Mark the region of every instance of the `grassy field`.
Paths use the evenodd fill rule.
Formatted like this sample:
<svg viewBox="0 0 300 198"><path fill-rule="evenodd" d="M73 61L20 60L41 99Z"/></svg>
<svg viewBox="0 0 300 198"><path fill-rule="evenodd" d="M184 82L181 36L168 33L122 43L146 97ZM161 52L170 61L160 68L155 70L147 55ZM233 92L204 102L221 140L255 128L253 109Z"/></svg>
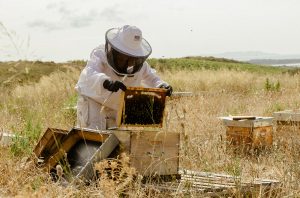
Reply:
<svg viewBox="0 0 300 198"><path fill-rule="evenodd" d="M251 179L259 177L279 180L283 182L281 196L294 197L300 197L300 161L300 145L297 141L300 136L300 130L289 131L294 135L290 137L283 136L274 131L274 145L280 140L284 140L288 143L283 146L274 146L271 152L262 154L258 156L246 156L232 155L226 151L226 143L225 128L217 116L240 115L272 116L273 112L286 109L300 109L300 73L298 69L283 67L266 67L222 59L217 59L210 57L189 57L180 59L152 59L148 61L156 69L161 77L172 85L175 91L192 91L194 96L171 100L167 105L170 115L168 130L180 132L183 138L181 144L180 167L200 171L206 171L229 174ZM89 186L80 185L76 188L70 186L64 187L52 181L50 176L37 168L31 163L25 163L25 159L30 155L41 134L49 127L67 129L73 127L75 123L75 111L68 108L74 106L76 102L76 94L74 86L85 63L81 60L62 64L35 62L18 62L0 63L0 89L1 93L0 102L0 131L11 131L26 138L16 138L13 145L8 148L0 148L0 196L65 197L82 197L117 196L122 191L121 184L108 181L98 181ZM129 191L130 197L153 197L153 194L146 194L138 182L133 182L132 187ZM163 198L164 195L154 194Z"/></svg>

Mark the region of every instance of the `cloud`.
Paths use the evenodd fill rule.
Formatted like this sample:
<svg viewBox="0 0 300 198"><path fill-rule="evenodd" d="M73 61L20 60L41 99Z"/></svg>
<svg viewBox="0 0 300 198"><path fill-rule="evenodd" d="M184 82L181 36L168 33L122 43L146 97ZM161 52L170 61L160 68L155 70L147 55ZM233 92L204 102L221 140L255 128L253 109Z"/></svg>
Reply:
<svg viewBox="0 0 300 198"><path fill-rule="evenodd" d="M86 27L91 25L95 22L101 20L112 22L123 22L122 13L116 4L105 8L101 11L96 10L95 8L85 9L75 9L63 2L59 2L57 3L52 3L47 5L46 10L51 13L52 17L48 19L37 19L28 23L27 26L34 28L40 28L48 31L65 29L70 28L81 28ZM84 10L84 12L77 11L79 10Z"/></svg>
<svg viewBox="0 0 300 198"><path fill-rule="evenodd" d="M70 15L60 16L60 19L54 20L38 19L31 22L27 24L29 27L40 28L47 30L56 30L70 28L70 27L75 28L80 28L88 26L92 24L92 22L94 22L97 17L97 13L95 13L92 9L90 12L86 14Z"/></svg>
<svg viewBox="0 0 300 198"><path fill-rule="evenodd" d="M40 19L33 21L27 24L29 27L34 28L41 28L47 30L47 31L64 29L65 27L63 25L56 22L52 22L44 20L38 20Z"/></svg>
<svg viewBox="0 0 300 198"><path fill-rule="evenodd" d="M100 13L100 17L105 19L111 22L124 22L124 18L123 20L122 15L124 16L124 13L121 11L120 10L118 5L114 5L106 8L101 12Z"/></svg>

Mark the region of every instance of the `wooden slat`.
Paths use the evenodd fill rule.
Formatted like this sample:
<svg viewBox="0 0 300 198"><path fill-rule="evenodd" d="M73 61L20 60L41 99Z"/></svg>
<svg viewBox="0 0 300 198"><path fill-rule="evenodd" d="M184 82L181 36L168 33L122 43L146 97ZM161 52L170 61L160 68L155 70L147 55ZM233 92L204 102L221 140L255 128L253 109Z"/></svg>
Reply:
<svg viewBox="0 0 300 198"><path fill-rule="evenodd" d="M79 140L81 139L78 134L73 134L73 135L68 137L65 141L63 141L59 149L59 151L52 155L51 156L48 160L45 161L44 166L44 167L48 168L49 171L57 164L59 160L63 158L64 154L68 152L78 141Z"/></svg>
<svg viewBox="0 0 300 198"><path fill-rule="evenodd" d="M216 178L212 180L211 178L207 178L203 177L203 178L196 177L182 176L182 178L181 179L185 181L192 181L205 183L212 184L229 185L236 185L238 182L226 180L224 180Z"/></svg>
<svg viewBox="0 0 300 198"><path fill-rule="evenodd" d="M229 116L234 120L255 120L256 118L256 116Z"/></svg>
<svg viewBox="0 0 300 198"><path fill-rule="evenodd" d="M94 176L93 165L94 163L104 159L107 158L116 147L119 143L119 141L115 135L113 134L109 134L109 135L97 150L93 155L89 161L87 162L76 176L78 178L84 177L85 179L90 178L90 179Z"/></svg>
<svg viewBox="0 0 300 198"><path fill-rule="evenodd" d="M114 130L113 133L117 137L120 142L120 146L122 151L124 151L128 153L130 153L130 147L131 143L130 139L131 135L129 134L132 132L128 131Z"/></svg>
<svg viewBox="0 0 300 198"><path fill-rule="evenodd" d="M222 178L235 179L239 179L239 177L223 174L207 172L191 171L193 170L180 169L179 172L179 174L181 174L185 176L186 175L192 175L202 177L206 177L211 178L209 177L216 178Z"/></svg>
<svg viewBox="0 0 300 198"><path fill-rule="evenodd" d="M125 103L124 100L125 96L125 92L122 91L120 94L119 107L117 114L116 122L118 127L121 127L122 121L123 111Z"/></svg>
<svg viewBox="0 0 300 198"><path fill-rule="evenodd" d="M252 120L245 119L239 120L233 120L233 118L231 117L220 117L218 118L222 119L225 126L243 127L259 127L268 126L272 126L273 118L274 117L258 117L257 115L256 119Z"/></svg>
<svg viewBox="0 0 300 198"><path fill-rule="evenodd" d="M234 196L234 192L239 191L243 196L258 197L268 197L277 196L280 191L280 182L275 180L261 179L256 179L252 182L245 182L239 177L235 177L230 175L211 173L186 170L180 170L179 173L181 173L181 179L174 182L163 182L159 184L149 183L151 184L145 184L145 187L149 187L155 189L175 195L176 193L189 195L191 193L198 196L210 196L223 197Z"/></svg>
<svg viewBox="0 0 300 198"><path fill-rule="evenodd" d="M67 130L51 128L48 128L45 132L44 134L39 141L34 150L34 152L36 156L40 156L44 150L53 150L53 148L51 149L52 146L57 146L58 143L60 139L61 138L67 134L68 132Z"/></svg>
<svg viewBox="0 0 300 198"><path fill-rule="evenodd" d="M99 142L103 142L108 138L110 134L102 133L98 133L86 131L76 131L76 132L79 136L81 139L86 140Z"/></svg>
<svg viewBox="0 0 300 198"><path fill-rule="evenodd" d="M278 121L295 121L299 122L300 120L300 111L298 110L299 111L290 110L286 110L284 111L274 112L273 115L275 120Z"/></svg>

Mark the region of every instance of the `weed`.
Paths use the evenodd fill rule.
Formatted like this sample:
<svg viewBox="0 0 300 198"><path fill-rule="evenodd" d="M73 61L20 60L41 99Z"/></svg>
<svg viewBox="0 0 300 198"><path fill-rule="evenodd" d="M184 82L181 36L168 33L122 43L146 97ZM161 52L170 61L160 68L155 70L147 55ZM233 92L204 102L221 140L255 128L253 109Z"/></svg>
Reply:
<svg viewBox="0 0 300 198"><path fill-rule="evenodd" d="M65 119L68 119L73 120L74 125L75 125L75 121L77 113L77 97L78 95L76 94L71 95L64 103L63 106L63 112Z"/></svg>
<svg viewBox="0 0 300 198"><path fill-rule="evenodd" d="M11 151L13 155L18 155L27 154L31 153L33 145L36 142L40 135L42 131L41 122L33 123L32 118L28 118L24 130L20 133L15 132L16 136L13 140L13 143L11 147Z"/></svg>
<svg viewBox="0 0 300 198"><path fill-rule="evenodd" d="M267 79L266 77L266 80L264 86L265 90L268 91L275 91L279 92L281 87L281 85L279 81L278 81L275 83L271 82L268 77Z"/></svg>

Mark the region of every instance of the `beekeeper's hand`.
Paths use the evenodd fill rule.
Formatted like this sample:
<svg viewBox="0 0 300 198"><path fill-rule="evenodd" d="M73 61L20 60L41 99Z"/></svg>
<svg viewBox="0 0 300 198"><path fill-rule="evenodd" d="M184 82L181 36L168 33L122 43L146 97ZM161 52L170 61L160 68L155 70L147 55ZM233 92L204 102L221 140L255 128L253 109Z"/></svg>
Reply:
<svg viewBox="0 0 300 198"><path fill-rule="evenodd" d="M115 81L109 80L105 80L103 84L103 87L108 90L113 92L117 92L120 89L124 91L126 91L127 88L126 87L121 81Z"/></svg>
<svg viewBox="0 0 300 198"><path fill-rule="evenodd" d="M163 84L158 88L163 88L167 90L167 91L166 95L168 96L172 96L171 95L173 91L173 90L172 86L171 86L167 84Z"/></svg>

